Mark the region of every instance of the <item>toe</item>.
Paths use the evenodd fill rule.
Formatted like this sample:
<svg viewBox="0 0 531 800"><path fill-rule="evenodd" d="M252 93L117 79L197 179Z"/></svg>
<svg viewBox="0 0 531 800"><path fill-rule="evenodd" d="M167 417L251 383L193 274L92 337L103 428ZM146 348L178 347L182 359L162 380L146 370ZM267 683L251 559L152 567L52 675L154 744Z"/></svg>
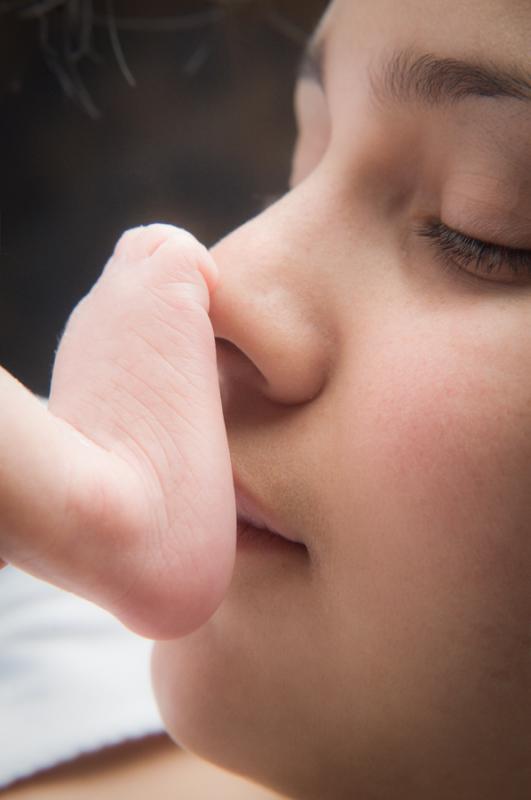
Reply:
<svg viewBox="0 0 531 800"><path fill-rule="evenodd" d="M218 267L206 247L199 242L193 235L184 229L168 224L157 223L146 226L142 226L126 231L117 243L114 253L113 261L137 261L149 259L154 260L151 266L161 268L163 276L170 278L173 273L174 280L186 278L182 271L188 272L188 277L194 273L200 272L207 284L209 291L213 291L218 281L219 275Z"/></svg>
<svg viewBox="0 0 531 800"><path fill-rule="evenodd" d="M186 232L181 229L169 224L157 223L144 226L139 226L126 231L120 238L114 250L114 259L127 260L133 261L143 259L152 255L164 241L173 235Z"/></svg>

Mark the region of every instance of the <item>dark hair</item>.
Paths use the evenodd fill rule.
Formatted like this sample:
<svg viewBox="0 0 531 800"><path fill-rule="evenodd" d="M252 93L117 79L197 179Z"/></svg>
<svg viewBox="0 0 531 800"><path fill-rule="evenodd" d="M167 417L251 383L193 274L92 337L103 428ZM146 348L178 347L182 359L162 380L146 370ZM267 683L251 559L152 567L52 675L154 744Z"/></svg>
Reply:
<svg viewBox="0 0 531 800"><path fill-rule="evenodd" d="M10 15L37 27L37 36L42 55L46 63L58 80L65 94L77 103L92 118L99 117L99 111L92 98L81 75L80 67L83 62L99 63L103 60L95 44L95 33L100 29L106 29L114 58L124 78L131 86L135 86L135 80L129 68L120 40L120 32L133 31L160 32L174 32L206 28L219 22L228 15L249 6L266 6L264 17L270 24L299 45L304 44L307 34L269 5L257 0L201 0L192 4L183 2L184 9L172 16L125 16L116 12L114 0L104 0L100 3L93 0L0 0L0 16Z"/></svg>
<svg viewBox="0 0 531 800"><path fill-rule="evenodd" d="M131 85L135 84L121 45L119 34L120 30L174 31L206 27L220 20L228 10L242 4L245 0L219 0L215 2L204 2L192 13L182 13L167 17L127 17L116 15L114 0L107 0L96 8L93 0L0 0L0 15L9 15L37 26L37 33L41 52L47 65L57 78L65 94L74 100L93 118L98 117L99 112L90 95L80 74L80 65L83 61L102 62L94 42L94 33L99 28L106 28L115 60L125 80Z"/></svg>

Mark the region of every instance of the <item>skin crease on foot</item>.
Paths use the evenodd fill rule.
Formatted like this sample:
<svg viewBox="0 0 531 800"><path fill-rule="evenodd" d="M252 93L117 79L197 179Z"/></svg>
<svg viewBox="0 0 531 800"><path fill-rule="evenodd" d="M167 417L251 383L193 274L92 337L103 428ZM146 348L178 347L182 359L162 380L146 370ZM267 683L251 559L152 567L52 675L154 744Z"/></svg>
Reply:
<svg viewBox="0 0 531 800"><path fill-rule="evenodd" d="M72 313L62 338L54 365L48 410L4 371L0 375L3 403L2 440L5 463L0 491L2 555L12 564L104 606L135 631L154 639L184 635L207 620L226 593L234 562L236 524L233 479L219 389L215 344L208 313L211 293L219 276L209 252L190 234L172 226L158 224L130 231L122 236L100 279Z"/></svg>
<svg viewBox="0 0 531 800"><path fill-rule="evenodd" d="M227 597L207 624L183 639L156 644L153 664L154 684L166 724L175 740L197 755L300 800L527 800L531 795L531 261L531 5L525 0L334 0L317 30L295 95L299 130L290 191L264 212L225 238L212 251L221 275L210 305L231 459L241 481L282 529L304 543L305 548L238 547L234 575Z"/></svg>

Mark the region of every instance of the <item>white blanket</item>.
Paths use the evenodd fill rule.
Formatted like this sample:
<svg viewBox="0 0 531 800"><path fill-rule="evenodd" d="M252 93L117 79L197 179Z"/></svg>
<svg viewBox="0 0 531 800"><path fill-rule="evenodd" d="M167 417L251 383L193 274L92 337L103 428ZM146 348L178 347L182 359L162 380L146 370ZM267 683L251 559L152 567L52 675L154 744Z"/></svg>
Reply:
<svg viewBox="0 0 531 800"><path fill-rule="evenodd" d="M149 669L151 642L129 632L109 614L92 604L9 567L0 571L0 788L17 779L111 744L163 731L163 726L152 694Z"/></svg>

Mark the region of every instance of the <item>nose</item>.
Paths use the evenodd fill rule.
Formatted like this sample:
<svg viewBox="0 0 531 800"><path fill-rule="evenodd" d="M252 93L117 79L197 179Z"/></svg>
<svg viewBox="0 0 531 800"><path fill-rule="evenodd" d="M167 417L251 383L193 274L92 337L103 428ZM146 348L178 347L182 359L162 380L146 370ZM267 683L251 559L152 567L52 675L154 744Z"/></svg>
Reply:
<svg viewBox="0 0 531 800"><path fill-rule="evenodd" d="M333 327L324 272L319 262L322 248L316 246L318 237L309 224L302 197L294 198L298 190L294 190L273 206L229 235L213 248L212 252L220 271L220 281L211 299L210 316L217 342L218 365L221 384L242 384L248 397L257 392L277 403L293 405L308 402L321 393L326 382L334 350Z"/></svg>

